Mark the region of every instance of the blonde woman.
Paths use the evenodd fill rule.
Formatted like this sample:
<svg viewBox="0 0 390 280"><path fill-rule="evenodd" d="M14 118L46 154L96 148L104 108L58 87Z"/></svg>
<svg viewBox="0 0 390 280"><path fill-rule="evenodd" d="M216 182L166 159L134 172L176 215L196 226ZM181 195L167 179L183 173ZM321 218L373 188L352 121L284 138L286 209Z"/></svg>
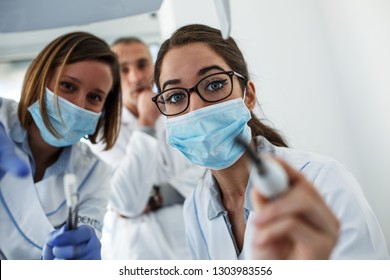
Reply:
<svg viewBox="0 0 390 280"><path fill-rule="evenodd" d="M29 175L22 177L13 176L12 172L4 173L0 181L0 248L3 259L100 259L100 237L103 217L109 195L109 179L110 169L92 153L86 144L79 141L84 136L92 142L103 141L108 149L113 146L118 134L121 104L119 74L119 67L115 55L104 41L90 33L76 32L58 37L45 47L32 62L26 74L19 104L8 99L0 99L0 120L19 157L27 164ZM66 173L74 174L79 195L78 223L77 229L69 230L65 225L68 213L65 201L63 179ZM96 138L99 133L103 135L101 140Z"/></svg>

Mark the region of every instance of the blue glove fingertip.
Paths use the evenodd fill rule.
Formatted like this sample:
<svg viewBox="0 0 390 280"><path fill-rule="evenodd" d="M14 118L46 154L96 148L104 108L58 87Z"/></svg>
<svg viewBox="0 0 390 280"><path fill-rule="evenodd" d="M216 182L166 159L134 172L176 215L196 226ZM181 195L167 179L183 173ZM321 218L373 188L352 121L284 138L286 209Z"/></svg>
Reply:
<svg viewBox="0 0 390 280"><path fill-rule="evenodd" d="M51 242L50 243L53 247L58 246L59 240L58 240L62 234L66 231L66 225L64 224L61 228L56 230L57 231L52 232L51 238Z"/></svg>

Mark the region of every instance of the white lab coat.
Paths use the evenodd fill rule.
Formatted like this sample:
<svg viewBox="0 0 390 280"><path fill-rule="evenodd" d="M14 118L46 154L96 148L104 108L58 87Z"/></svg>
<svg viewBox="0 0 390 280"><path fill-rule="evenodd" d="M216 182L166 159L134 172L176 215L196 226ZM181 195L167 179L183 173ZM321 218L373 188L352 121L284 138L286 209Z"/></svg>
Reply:
<svg viewBox="0 0 390 280"><path fill-rule="evenodd" d="M0 181L0 249L4 257L8 259L40 259L43 246L49 233L65 223L67 216L67 210L63 188L63 177L65 173L75 173L79 194L79 222L91 225L99 237L101 236L102 223L108 200L109 192L109 176L111 171L107 165L96 157L85 143L78 143L72 146L64 148L57 162L47 169L44 177L41 181L34 183L30 166L30 175L24 178L18 178L11 174L6 174ZM16 114L17 103L6 99L0 99L0 119L9 135L16 145L17 152L25 162L30 163L29 153L25 149L29 150L25 130L21 127Z"/></svg>
<svg viewBox="0 0 390 280"><path fill-rule="evenodd" d="M331 259L388 259L389 255L386 246L386 242L379 224L372 210L366 200L358 183L350 172L343 166L334 160L327 157L299 151L287 148L275 147L262 137L257 137L257 143L261 143L257 146L257 153L270 153L285 160L294 167L302 172L307 179L311 181L338 218L341 224L340 235L336 246L331 255ZM253 212L250 200L251 178L249 181L245 197L245 205L249 205L249 215L246 225L243 250L238 253L223 215L212 215L210 207L211 189L217 189L215 181L209 171L203 182L198 185L191 197L186 200L184 210L186 233L193 258L198 259L250 259L250 244L252 239L253 229L251 222Z"/></svg>
<svg viewBox="0 0 390 280"><path fill-rule="evenodd" d="M92 145L94 151L113 167L114 173L112 177L112 190L110 198L110 206L113 210L107 212L104 222L102 241L102 259L191 259L185 238L183 217L181 204L174 204L146 214L142 213L146 207L150 192L153 186L168 182L185 198L197 184L201 175L204 174L204 169L193 165L178 151L167 145L165 135L165 117L161 117L156 124L156 137L153 137L137 128L137 120L125 107L122 111L122 122L119 136L113 149L102 152L102 146ZM118 213L122 215L130 218L120 217Z"/></svg>

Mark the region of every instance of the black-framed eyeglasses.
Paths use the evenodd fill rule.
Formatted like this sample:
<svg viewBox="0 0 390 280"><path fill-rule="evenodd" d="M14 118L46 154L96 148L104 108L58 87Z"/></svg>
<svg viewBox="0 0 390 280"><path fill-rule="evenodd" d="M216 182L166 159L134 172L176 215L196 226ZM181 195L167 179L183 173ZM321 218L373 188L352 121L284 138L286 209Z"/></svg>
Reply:
<svg viewBox="0 0 390 280"><path fill-rule="evenodd" d="M178 115L186 111L190 103L190 96L191 92L196 92L203 101L211 103L218 102L230 96L233 90L233 76L235 75L240 78L245 80L245 78L240 74L234 71L225 71L212 74L203 78L197 82L197 84L191 88L186 88L178 87L165 90L152 98L152 100L156 105L162 114L166 116L171 116Z"/></svg>

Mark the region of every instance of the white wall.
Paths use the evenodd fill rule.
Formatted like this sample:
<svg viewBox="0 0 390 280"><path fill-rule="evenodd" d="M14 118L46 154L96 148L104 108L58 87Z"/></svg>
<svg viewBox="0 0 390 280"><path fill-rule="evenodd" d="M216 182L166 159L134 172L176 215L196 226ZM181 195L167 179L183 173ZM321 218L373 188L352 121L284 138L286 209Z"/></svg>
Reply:
<svg viewBox="0 0 390 280"><path fill-rule="evenodd" d="M386 0L376 0L372 1L358 0L329 1L323 0L321 5L327 25L329 40L334 61L334 67L340 82L340 98L344 102L348 120L348 124L352 130L351 139L355 146L354 152L359 162L359 170L356 174L363 186L367 198L380 220L390 248L390 220L389 216L390 180L389 174L390 160L390 112L389 108L390 76L390 2Z"/></svg>
<svg viewBox="0 0 390 280"><path fill-rule="evenodd" d="M368 200L382 225L385 235L390 247L390 225L388 201L390 197L390 177L386 176L390 163L390 105L386 96L390 91L390 2L385 0L272 0L230 0L232 24L232 37L236 39L248 62L250 71L257 86L257 96L265 115L286 137L292 147L317 152L331 156L348 166L360 182ZM176 28L189 23L203 23L219 28L213 1L201 0L165 0L159 14L162 38L166 38Z"/></svg>

